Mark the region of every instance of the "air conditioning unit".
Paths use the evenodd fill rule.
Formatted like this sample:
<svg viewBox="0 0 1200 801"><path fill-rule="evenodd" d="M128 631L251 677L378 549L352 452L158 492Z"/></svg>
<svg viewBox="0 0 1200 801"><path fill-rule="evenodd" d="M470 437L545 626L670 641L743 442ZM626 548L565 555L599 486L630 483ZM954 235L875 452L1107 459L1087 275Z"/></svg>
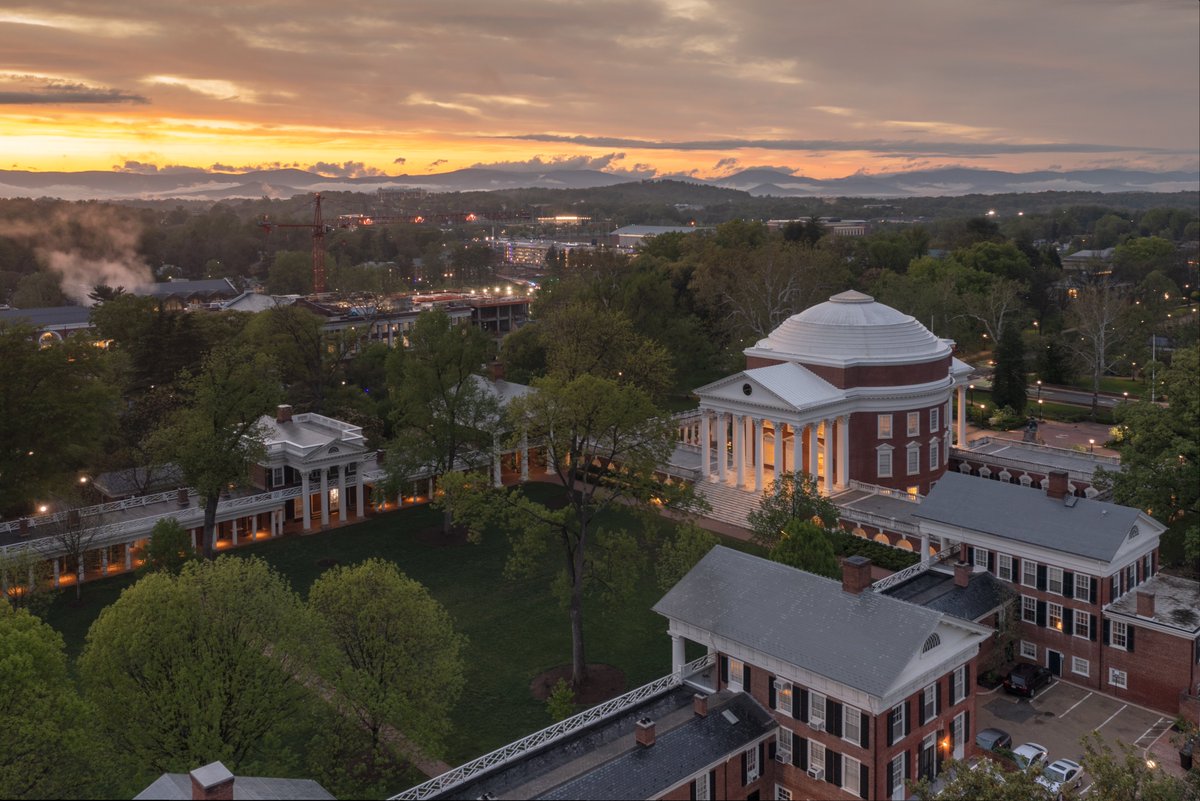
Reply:
<svg viewBox="0 0 1200 801"><path fill-rule="evenodd" d="M781 750L777 748L774 760L782 764L790 764L791 760L791 756L789 753L785 753Z"/></svg>
<svg viewBox="0 0 1200 801"><path fill-rule="evenodd" d="M815 718L810 720L809 725L813 730L818 731L825 731L825 721L819 718Z"/></svg>
<svg viewBox="0 0 1200 801"><path fill-rule="evenodd" d="M813 766L808 768L807 775L814 780L821 781L824 779L824 769L822 768Z"/></svg>

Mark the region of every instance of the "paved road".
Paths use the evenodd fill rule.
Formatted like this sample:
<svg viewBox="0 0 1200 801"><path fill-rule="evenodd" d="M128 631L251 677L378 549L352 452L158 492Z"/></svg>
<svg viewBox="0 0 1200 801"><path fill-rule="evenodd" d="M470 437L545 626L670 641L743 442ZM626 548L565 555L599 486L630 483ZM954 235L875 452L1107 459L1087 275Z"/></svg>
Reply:
<svg viewBox="0 0 1200 801"><path fill-rule="evenodd" d="M1092 393L1080 390L1042 386L1040 396L1045 401L1071 404L1090 407L1092 403ZM1123 402L1125 398L1108 395L1101 393L1098 398L1098 406L1102 408L1112 408ZM1036 400L1038 396L1038 386L1030 385L1027 389L1027 395L1033 402L1032 406L1036 406Z"/></svg>

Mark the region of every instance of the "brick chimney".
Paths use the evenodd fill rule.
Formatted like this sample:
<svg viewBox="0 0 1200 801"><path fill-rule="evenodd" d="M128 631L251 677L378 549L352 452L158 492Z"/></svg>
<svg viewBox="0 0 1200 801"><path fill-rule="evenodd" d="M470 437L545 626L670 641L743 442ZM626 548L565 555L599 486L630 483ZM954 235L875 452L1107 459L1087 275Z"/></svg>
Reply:
<svg viewBox="0 0 1200 801"><path fill-rule="evenodd" d="M498 360L489 362L487 366L488 376L491 381L505 380L505 369L503 363Z"/></svg>
<svg viewBox="0 0 1200 801"><path fill-rule="evenodd" d="M954 565L954 585L960 587L967 587L969 583L971 575L973 571L973 567L968 563L960 561Z"/></svg>
<svg viewBox="0 0 1200 801"><path fill-rule="evenodd" d="M193 801L233 801L235 777L221 762L217 761L196 769L190 772Z"/></svg>
<svg viewBox="0 0 1200 801"><path fill-rule="evenodd" d="M292 412L293 410L291 405L283 404L277 406L276 422L281 424L292 422Z"/></svg>
<svg viewBox="0 0 1200 801"><path fill-rule="evenodd" d="M706 717L708 712L708 695L698 693L693 695L693 710L696 716L702 717Z"/></svg>
<svg viewBox="0 0 1200 801"><path fill-rule="evenodd" d="M635 739L638 745L644 747L649 747L654 745L655 741L655 722L649 718L642 718L636 722Z"/></svg>
<svg viewBox="0 0 1200 801"><path fill-rule="evenodd" d="M1051 471L1048 475L1049 484L1048 482L1047 497L1055 499L1063 499L1068 493L1068 474L1064 471Z"/></svg>
<svg viewBox="0 0 1200 801"><path fill-rule="evenodd" d="M1155 613L1155 593L1144 590L1138 590L1136 593L1136 612L1138 617L1149 618L1153 618Z"/></svg>
<svg viewBox="0 0 1200 801"><path fill-rule="evenodd" d="M869 558L859 555L842 559L842 570L843 574L842 581L843 590L856 595L871 585L871 562Z"/></svg>
<svg viewBox="0 0 1200 801"><path fill-rule="evenodd" d="M189 504L189 496L187 488L179 488L177 491L177 505L180 507L187 507Z"/></svg>

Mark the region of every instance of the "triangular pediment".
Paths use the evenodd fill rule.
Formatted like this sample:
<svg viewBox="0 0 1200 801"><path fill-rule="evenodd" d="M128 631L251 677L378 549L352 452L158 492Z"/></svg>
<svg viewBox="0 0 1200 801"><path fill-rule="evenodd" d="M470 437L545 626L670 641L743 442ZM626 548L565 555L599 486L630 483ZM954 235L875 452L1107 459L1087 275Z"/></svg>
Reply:
<svg viewBox="0 0 1200 801"><path fill-rule="evenodd" d="M339 439L315 448L304 456L303 461L308 464L332 459L343 459L349 456L356 456L365 453L366 449L362 446Z"/></svg>
<svg viewBox="0 0 1200 801"><path fill-rule="evenodd" d="M801 365L788 362L742 371L695 390L701 400L769 407L792 412L797 412L839 401L845 397L843 392Z"/></svg>

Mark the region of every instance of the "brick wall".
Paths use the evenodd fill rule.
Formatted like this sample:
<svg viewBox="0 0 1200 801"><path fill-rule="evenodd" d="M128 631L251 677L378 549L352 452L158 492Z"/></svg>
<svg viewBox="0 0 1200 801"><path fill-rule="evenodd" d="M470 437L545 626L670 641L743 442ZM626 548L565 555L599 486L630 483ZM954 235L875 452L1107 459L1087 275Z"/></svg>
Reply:
<svg viewBox="0 0 1200 801"><path fill-rule="evenodd" d="M948 456L945 437L948 426L944 402L892 413L892 438L878 438L878 411L853 412L850 417L849 462L849 479L900 489L918 485L920 494L928 494L932 484L944 474ZM892 477L879 477L877 469L877 448L884 444L892 446ZM918 472L909 476L907 472L907 447L909 442L916 442L919 446ZM939 444L938 468L930 470L929 465L930 439L937 437ZM907 435L907 416L909 412L917 412L919 420L918 434L911 436ZM930 430L930 412L933 408L939 410L937 430Z"/></svg>
<svg viewBox="0 0 1200 801"><path fill-rule="evenodd" d="M1195 688L1198 677L1194 642L1190 639L1138 626L1130 622L1128 628L1134 632L1132 652L1115 647L1105 647L1104 653L1103 675L1100 679L1103 691L1128 701L1172 714L1178 714L1180 710L1180 692L1189 688ZM1127 687L1123 689L1110 683L1109 669L1125 671Z"/></svg>

